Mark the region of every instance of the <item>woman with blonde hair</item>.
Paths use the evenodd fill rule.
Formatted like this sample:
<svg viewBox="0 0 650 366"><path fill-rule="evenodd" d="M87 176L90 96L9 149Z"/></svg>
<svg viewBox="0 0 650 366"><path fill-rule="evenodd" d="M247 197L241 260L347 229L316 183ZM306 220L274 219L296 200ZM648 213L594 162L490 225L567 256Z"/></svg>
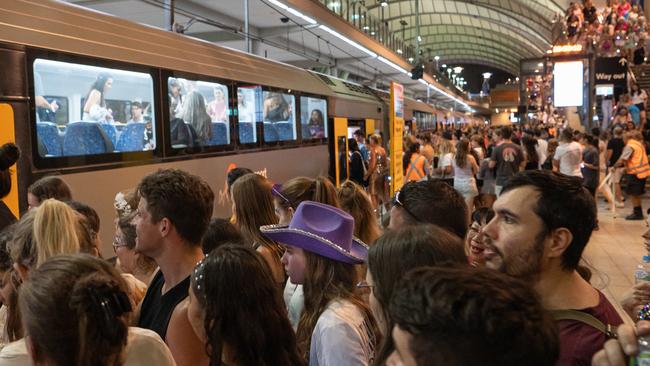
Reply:
<svg viewBox="0 0 650 366"><path fill-rule="evenodd" d="M354 219L354 234L365 243L371 246L381 234L381 230L377 221L373 213L372 204L368 196L361 186L349 180L342 183L338 191L338 197L342 209L350 214Z"/></svg>
<svg viewBox="0 0 650 366"><path fill-rule="evenodd" d="M232 187L231 192L235 223L247 243L253 246L264 258L271 269L274 278L278 286L284 286L285 278L285 272L280 260L284 251L279 244L262 235L259 228L264 225L273 225L278 223L278 219L275 215L271 183L265 178L258 174L247 174L238 179Z"/></svg>
<svg viewBox="0 0 650 366"><path fill-rule="evenodd" d="M80 247L79 230L84 230L87 228L80 228L80 216L70 207L66 203L53 199L47 199L35 210L33 231L35 247L35 267L39 266L49 258L56 255L63 254L70 254L80 252Z"/></svg>

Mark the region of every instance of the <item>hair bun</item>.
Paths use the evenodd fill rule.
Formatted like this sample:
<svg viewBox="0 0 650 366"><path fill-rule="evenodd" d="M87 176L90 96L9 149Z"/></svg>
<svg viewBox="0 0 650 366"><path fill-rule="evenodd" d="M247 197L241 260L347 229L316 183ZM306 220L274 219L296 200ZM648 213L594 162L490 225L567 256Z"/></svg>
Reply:
<svg viewBox="0 0 650 366"><path fill-rule="evenodd" d="M6 143L0 147L0 170L6 170L10 167L16 163L20 155L20 151L18 147L13 143Z"/></svg>

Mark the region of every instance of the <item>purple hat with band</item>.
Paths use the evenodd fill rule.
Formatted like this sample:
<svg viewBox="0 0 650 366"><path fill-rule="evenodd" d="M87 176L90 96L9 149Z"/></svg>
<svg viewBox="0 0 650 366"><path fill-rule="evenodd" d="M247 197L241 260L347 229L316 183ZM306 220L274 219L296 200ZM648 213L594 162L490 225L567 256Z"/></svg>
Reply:
<svg viewBox="0 0 650 366"><path fill-rule="evenodd" d="M363 263L367 257L368 246L353 236L354 228L354 218L344 211L329 205L311 201L303 201L298 207L289 225L268 225L260 227L261 232L271 240L302 249L321 256L344 263L357 264Z"/></svg>

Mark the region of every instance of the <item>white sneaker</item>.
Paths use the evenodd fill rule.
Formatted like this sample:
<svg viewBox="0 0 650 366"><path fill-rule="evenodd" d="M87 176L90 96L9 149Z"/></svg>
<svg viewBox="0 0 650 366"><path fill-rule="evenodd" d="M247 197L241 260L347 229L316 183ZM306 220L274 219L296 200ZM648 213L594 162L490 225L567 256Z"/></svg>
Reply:
<svg viewBox="0 0 650 366"><path fill-rule="evenodd" d="M625 203L624 202L616 201L615 203L615 207L618 208L623 208L625 207Z"/></svg>

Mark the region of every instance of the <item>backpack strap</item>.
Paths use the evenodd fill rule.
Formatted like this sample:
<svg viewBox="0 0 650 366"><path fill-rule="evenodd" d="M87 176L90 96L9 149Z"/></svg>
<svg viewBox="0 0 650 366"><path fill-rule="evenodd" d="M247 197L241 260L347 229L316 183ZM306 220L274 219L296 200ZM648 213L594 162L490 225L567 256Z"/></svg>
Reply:
<svg viewBox="0 0 650 366"><path fill-rule="evenodd" d="M609 324L605 324L598 319L592 315L578 310L554 310L550 311L551 315L553 316L556 321L563 320L572 320L580 322L588 325L596 329L605 334L608 339L613 339L617 338L616 327Z"/></svg>

